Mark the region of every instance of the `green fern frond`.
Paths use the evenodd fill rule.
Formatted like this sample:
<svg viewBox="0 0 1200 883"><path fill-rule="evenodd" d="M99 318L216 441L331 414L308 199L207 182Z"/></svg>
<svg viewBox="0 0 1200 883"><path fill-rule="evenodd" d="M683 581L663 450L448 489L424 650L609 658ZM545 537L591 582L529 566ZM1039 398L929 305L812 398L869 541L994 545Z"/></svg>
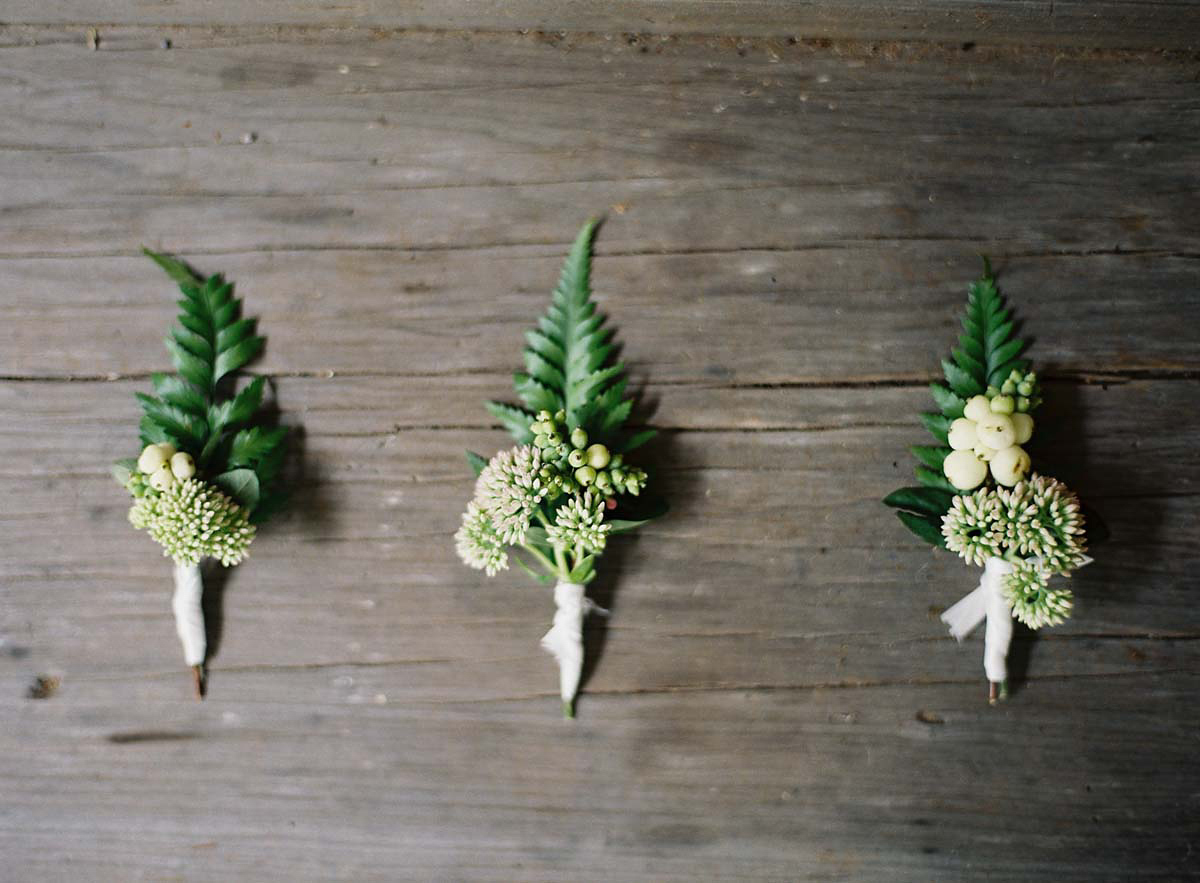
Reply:
<svg viewBox="0 0 1200 883"><path fill-rule="evenodd" d="M514 387L525 409L492 402L487 406L521 444L533 439L528 427L537 411L566 412L566 424L572 429L582 427L597 441L611 441L618 436L632 409L632 400L625 397L624 365L612 360L615 352L611 329L604 327L605 317L597 311L590 287L592 244L599 221L594 219L585 224L571 247L546 314L539 320L537 328L526 333L525 371L514 375Z"/></svg>
<svg viewBox="0 0 1200 883"><path fill-rule="evenodd" d="M256 319L241 317L241 301L233 295L233 286L218 275L201 278L183 262L169 256L142 249L179 286L180 293L178 324L170 329L167 344L177 375L155 374L152 379L155 395L137 394L144 414L140 426L141 442L145 444L168 442L194 455L200 468L249 509L268 499L266 487L277 477L287 429L264 429L248 426L262 406L266 378L256 377L235 394L232 376L260 354L266 341L255 333Z"/></svg>

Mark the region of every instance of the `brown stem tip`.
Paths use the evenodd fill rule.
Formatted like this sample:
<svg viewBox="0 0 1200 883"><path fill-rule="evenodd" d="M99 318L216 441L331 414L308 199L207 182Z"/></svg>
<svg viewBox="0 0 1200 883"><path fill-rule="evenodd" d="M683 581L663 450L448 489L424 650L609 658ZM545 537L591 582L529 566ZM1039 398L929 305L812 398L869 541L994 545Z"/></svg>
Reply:
<svg viewBox="0 0 1200 883"><path fill-rule="evenodd" d="M196 698L201 701L205 698L206 690L206 677L203 665L196 665L192 667L193 684Z"/></svg>

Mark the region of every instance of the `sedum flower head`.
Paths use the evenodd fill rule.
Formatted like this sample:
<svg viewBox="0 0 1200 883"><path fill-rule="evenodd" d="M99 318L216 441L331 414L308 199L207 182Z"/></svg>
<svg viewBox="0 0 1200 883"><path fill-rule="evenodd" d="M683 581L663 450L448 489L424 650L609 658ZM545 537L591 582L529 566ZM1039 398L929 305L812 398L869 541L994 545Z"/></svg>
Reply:
<svg viewBox="0 0 1200 883"><path fill-rule="evenodd" d="M246 510L215 487L195 478L176 483L159 494L138 497L129 513L130 524L139 529L144 529L164 548L164 554L183 564L196 564L204 557L218 558L225 567L237 564L246 557L248 547L255 536L255 527L249 524Z"/></svg>
<svg viewBox="0 0 1200 883"><path fill-rule="evenodd" d="M1038 557L1044 569L1054 573L1066 573L1081 566L1086 553L1086 535L1078 498L1062 483L1050 477L1032 475L1030 479L1019 483L1011 489L998 489L996 493L1000 504L998 531L1004 536L1004 544L1021 555Z"/></svg>
<svg viewBox="0 0 1200 883"><path fill-rule="evenodd" d="M1037 559L1015 561L1013 572L1004 578L1003 591L1017 619L1032 629L1061 624L1070 614L1073 604L1073 596L1071 590L1050 588L1049 581L1052 574L1042 566Z"/></svg>
<svg viewBox="0 0 1200 883"><path fill-rule="evenodd" d="M992 492L986 488L969 495L960 495L955 497L950 509L943 516L942 531L948 549L958 554L969 563L982 566L987 558L1001 555L1003 550L1000 536L996 530L999 503Z"/></svg>
<svg viewBox="0 0 1200 883"><path fill-rule="evenodd" d="M527 445L497 453L482 471L477 481L474 502L490 521L501 540L506 544L520 544L524 542L530 521L548 491L540 473L542 465L539 448Z"/></svg>
<svg viewBox="0 0 1200 883"><path fill-rule="evenodd" d="M605 504L604 499L598 495L594 500L590 490L581 496L575 495L557 510L554 524L547 527L546 534L553 544L568 547L580 546L589 553L599 553L605 548L607 536L612 526L603 523Z"/></svg>
<svg viewBox="0 0 1200 883"><path fill-rule="evenodd" d="M462 523L455 535L456 551L462 561L474 569L485 570L488 576L493 576L499 571L508 568L508 556L504 549L504 544L487 515L475 502L470 502L462 518Z"/></svg>

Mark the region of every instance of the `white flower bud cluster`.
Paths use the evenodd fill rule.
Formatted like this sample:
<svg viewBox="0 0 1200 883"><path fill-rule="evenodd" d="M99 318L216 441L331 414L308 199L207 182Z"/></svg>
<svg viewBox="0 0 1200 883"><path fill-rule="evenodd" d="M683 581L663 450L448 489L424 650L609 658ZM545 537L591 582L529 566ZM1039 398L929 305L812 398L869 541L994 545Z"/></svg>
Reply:
<svg viewBox="0 0 1200 883"><path fill-rule="evenodd" d="M1072 596L1070 590L1049 588L1049 578L1056 574L1066 576L1085 562L1086 536L1078 499L1065 485L1050 477L1034 475L1012 488L983 488L972 494L955 497L950 509L943 517L942 531L947 547L972 564L981 565L990 557L1001 557L1013 563L1014 573L1005 577L1004 590L1017 618L1032 628L1060 623L1071 612Z"/></svg>
<svg viewBox="0 0 1200 883"><path fill-rule="evenodd" d="M557 510L554 524L547 527L547 535L552 542L567 547L582 547L587 553L598 553L604 550L611 525L603 523L605 507L604 499L598 495L594 498L589 490L581 496L575 496Z"/></svg>
<svg viewBox="0 0 1200 883"><path fill-rule="evenodd" d="M1036 560L1015 562L1013 572L1005 577L1002 590L1017 619L1032 629L1059 625L1069 617L1073 606L1073 593L1068 589L1049 587L1051 572L1038 566Z"/></svg>
<svg viewBox="0 0 1200 883"><path fill-rule="evenodd" d="M475 503L490 522L498 535L505 544L524 544L531 520L548 491L540 473L542 466L540 451L535 447L526 445L497 453L479 475L476 485Z"/></svg>
<svg viewBox="0 0 1200 883"><path fill-rule="evenodd" d="M469 566L475 569L485 570L489 577L508 567L508 558L503 542L486 514L475 502L470 502L462 518L462 523L455 535L456 551L460 558Z"/></svg>
<svg viewBox="0 0 1200 883"><path fill-rule="evenodd" d="M204 556L218 559L226 566L237 564L246 557L248 548L255 535L255 527L249 524L246 511L218 489L204 482L191 478L172 484L158 494L148 494L136 500L129 513L129 520L137 529L145 529L164 549L164 554L183 564L197 564Z"/></svg>
<svg viewBox="0 0 1200 883"><path fill-rule="evenodd" d="M982 484L990 473L995 481L1002 486L1012 487L1022 480L1031 468L1030 458L1022 447L1032 437L1034 426L1033 417L1017 409L1013 397L993 388L988 389L996 395L977 395L968 400L964 409L964 416L953 421L948 432L948 441L952 451L943 462L943 472L952 485L959 490L972 490ZM1033 389L1033 382L1021 379L1022 388ZM1022 404L1030 405L1029 398L1022 396Z"/></svg>

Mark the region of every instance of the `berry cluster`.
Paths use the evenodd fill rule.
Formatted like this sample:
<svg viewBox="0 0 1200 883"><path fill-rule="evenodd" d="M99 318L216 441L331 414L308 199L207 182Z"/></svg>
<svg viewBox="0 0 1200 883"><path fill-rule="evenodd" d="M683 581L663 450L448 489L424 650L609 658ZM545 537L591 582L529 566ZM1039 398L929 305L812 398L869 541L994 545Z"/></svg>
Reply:
<svg viewBox="0 0 1200 883"><path fill-rule="evenodd" d="M1027 475L1031 467L1030 458L1022 447L1032 437L1034 422L1029 412L1041 402L1036 376L1032 372L1023 374L1015 368L1000 388L989 387L985 394L972 397L965 405L964 415L951 423L948 434L948 442L953 451L943 460L943 472L952 485L959 490L971 490L982 484L990 473L999 485L1013 487Z"/></svg>
<svg viewBox="0 0 1200 883"><path fill-rule="evenodd" d="M612 454L606 446L598 443L590 444L588 434L582 427L568 431L565 425L566 413L561 410L554 414L544 410L538 413L530 428L535 435L533 445L540 453L542 463L540 474L552 500L564 493L576 493L584 489L594 490L599 498L610 499L620 492L638 496L645 485L647 476L643 470L625 464L621 454Z"/></svg>

